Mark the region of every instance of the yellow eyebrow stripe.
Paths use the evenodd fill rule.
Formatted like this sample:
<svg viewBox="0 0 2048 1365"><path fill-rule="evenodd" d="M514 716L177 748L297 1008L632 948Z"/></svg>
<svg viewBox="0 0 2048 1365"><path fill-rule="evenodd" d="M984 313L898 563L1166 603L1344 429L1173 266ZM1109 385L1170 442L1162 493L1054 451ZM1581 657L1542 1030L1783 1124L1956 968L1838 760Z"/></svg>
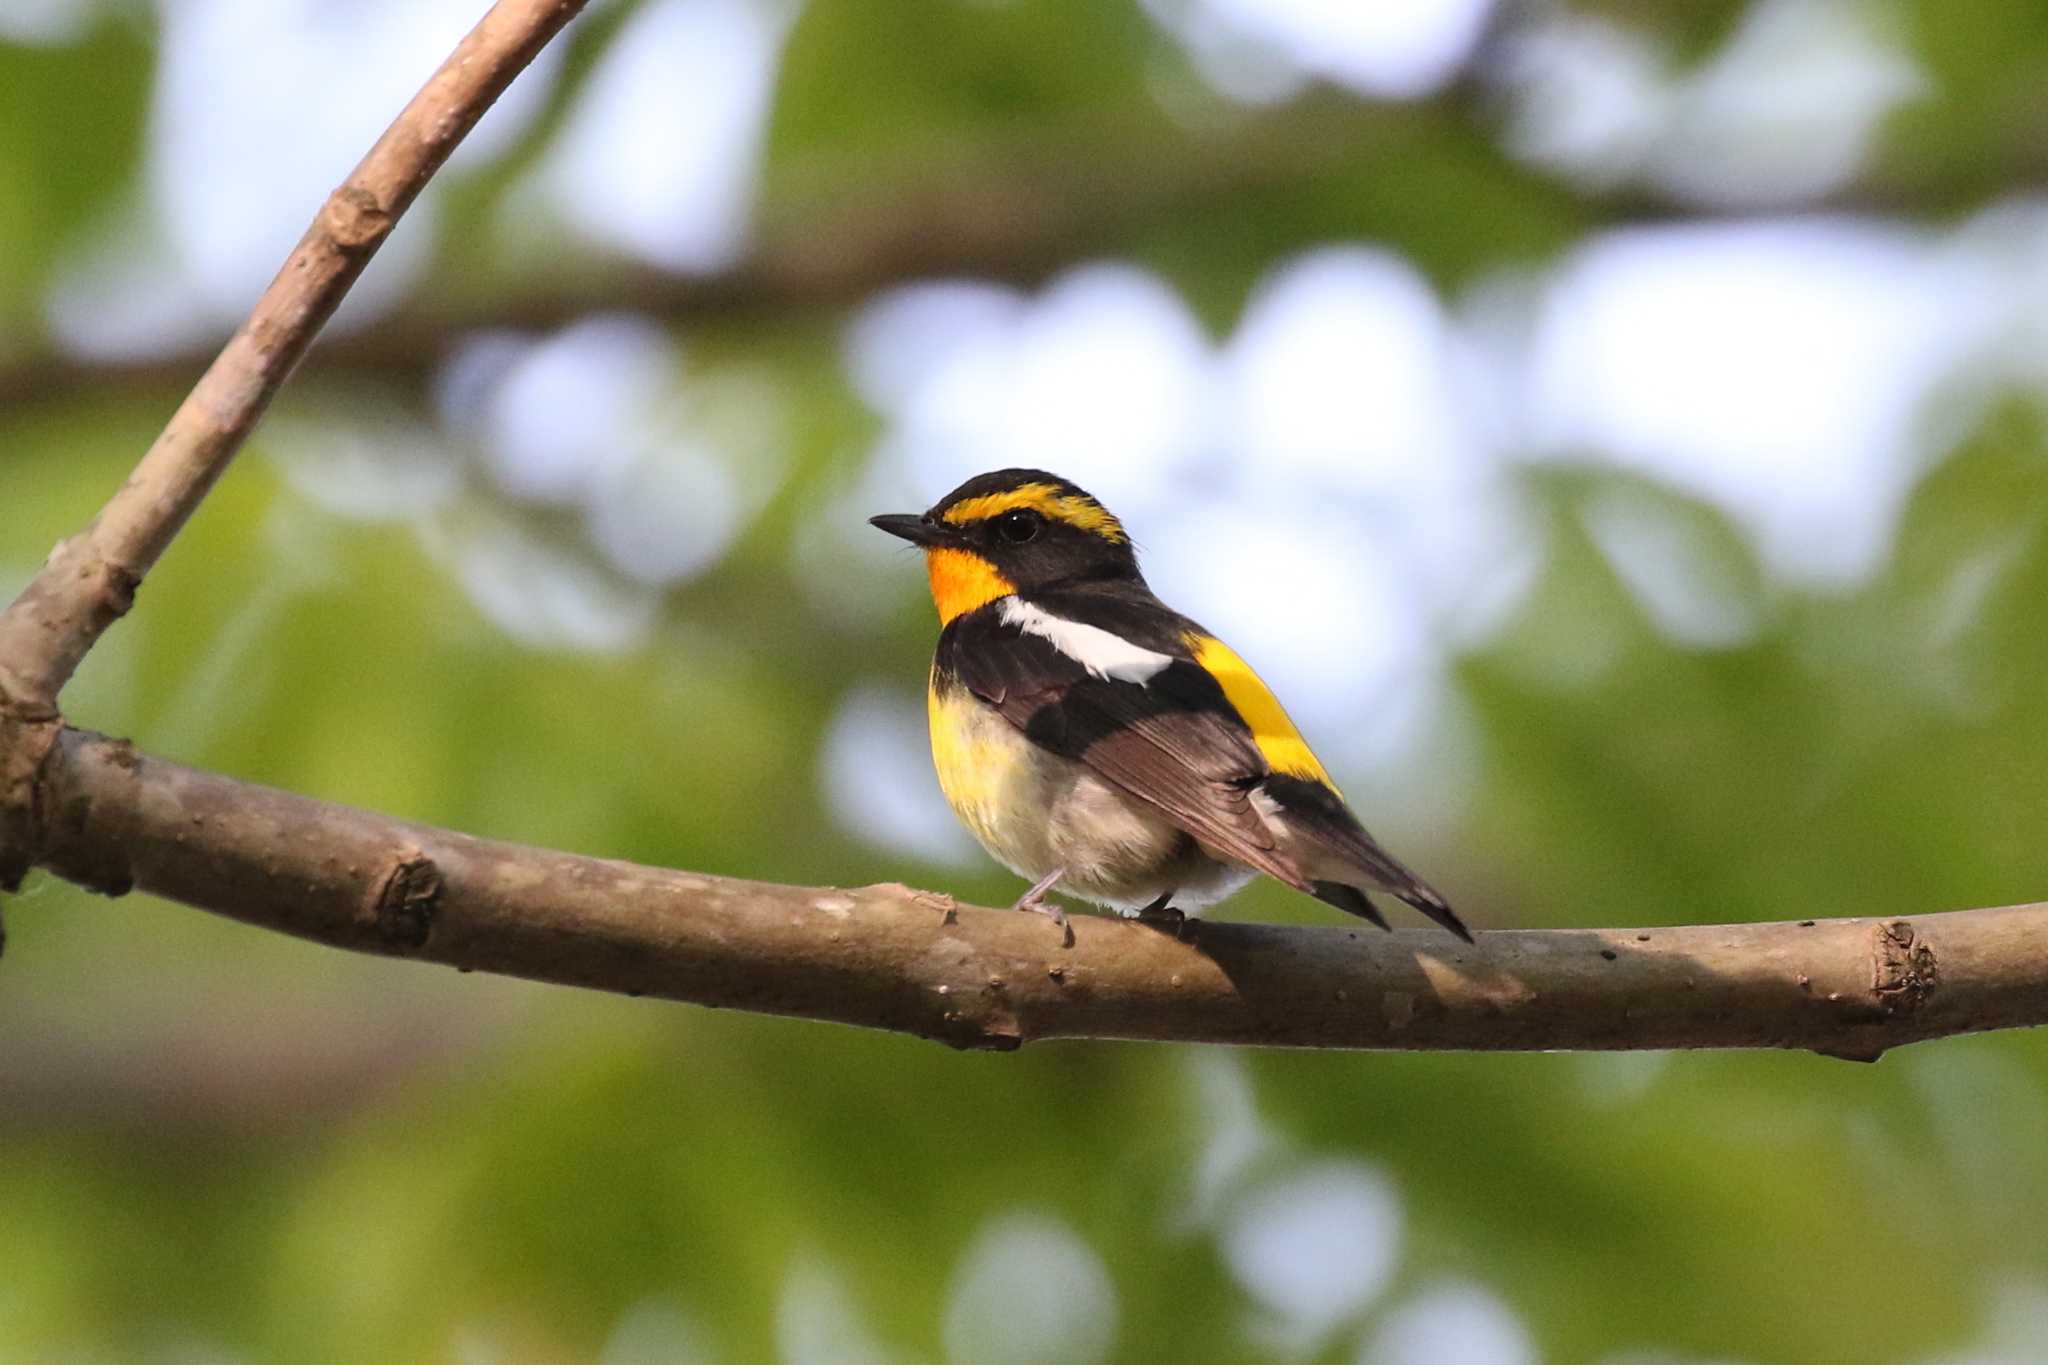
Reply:
<svg viewBox="0 0 2048 1365"><path fill-rule="evenodd" d="M1185 638L1197 664L1218 681L1228 701L1252 731L1253 741L1274 771L1323 783L1341 796L1336 785L1299 732L1272 691L1232 648L1214 636L1191 634Z"/></svg>
<svg viewBox="0 0 2048 1365"><path fill-rule="evenodd" d="M1029 483L1008 491L964 500L947 509L942 515L944 521L958 525L983 520L1020 507L1034 510L1047 517L1100 536L1113 543L1123 543L1128 539L1118 519L1091 499L1060 492L1053 484Z"/></svg>

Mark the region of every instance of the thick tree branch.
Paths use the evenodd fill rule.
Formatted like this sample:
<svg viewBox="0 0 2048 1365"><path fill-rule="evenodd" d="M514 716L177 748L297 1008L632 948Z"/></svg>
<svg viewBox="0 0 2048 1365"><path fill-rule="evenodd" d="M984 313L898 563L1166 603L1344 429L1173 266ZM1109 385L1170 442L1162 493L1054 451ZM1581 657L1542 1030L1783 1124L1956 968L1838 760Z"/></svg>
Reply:
<svg viewBox="0 0 2048 1365"><path fill-rule="evenodd" d="M205 494L398 215L503 86L580 6L580 0L501 0L324 209L270 289L99 519L63 546L0 619L0 887L11 887L31 863L110 895L136 888L338 947L603 989L899 1030L966 1047L1008 1048L1036 1038L1093 1037L1352 1048L1481 1049L1783 1047L1865 1059L1920 1038L2048 1022L2048 905L1972 911L1906 920L1486 934L1476 948L1435 933L1205 924L1187 942L1129 922L1083 919L1071 950L1043 922L888 885L848 891L768 885L596 860L444 832L146 759L127 744L64 727L56 694ZM1006 257L1031 256L1010 239Z"/></svg>
<svg viewBox="0 0 2048 1365"><path fill-rule="evenodd" d="M1071 950L1042 918L956 905L949 898L890 885L847 890L770 885L606 861L467 837L143 758L128 743L67 729L44 771L42 800L54 816L38 859L60 875L111 894L135 888L337 947L631 994L892 1029L967 1047L1007 1049L1038 1039L1085 1037L1339 1048L1509 1050L1776 1047L1871 1061L1890 1047L1939 1036L2048 1022L2048 904L1914 917L1649 929L1489 932L1471 947L1438 932L1200 923L1185 941L1137 923L1082 916Z"/></svg>

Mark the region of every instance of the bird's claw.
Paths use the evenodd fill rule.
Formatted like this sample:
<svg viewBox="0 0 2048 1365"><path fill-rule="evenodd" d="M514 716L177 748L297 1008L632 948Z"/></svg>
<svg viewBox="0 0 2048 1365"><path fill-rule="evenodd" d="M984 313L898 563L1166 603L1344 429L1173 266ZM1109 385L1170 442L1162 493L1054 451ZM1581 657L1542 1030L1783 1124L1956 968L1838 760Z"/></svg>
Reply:
<svg viewBox="0 0 2048 1365"><path fill-rule="evenodd" d="M1035 882L1013 905L1013 910L1027 911L1047 916L1060 928L1064 946L1070 948L1075 945L1075 937L1066 909L1056 904L1047 904L1043 898L1064 874L1064 869L1056 869Z"/></svg>
<svg viewBox="0 0 2048 1365"><path fill-rule="evenodd" d="M1075 937L1067 911L1061 906L1044 902L1040 896L1028 894L1013 905L1013 910L1025 911L1046 916L1062 931L1063 946L1070 948L1075 945Z"/></svg>

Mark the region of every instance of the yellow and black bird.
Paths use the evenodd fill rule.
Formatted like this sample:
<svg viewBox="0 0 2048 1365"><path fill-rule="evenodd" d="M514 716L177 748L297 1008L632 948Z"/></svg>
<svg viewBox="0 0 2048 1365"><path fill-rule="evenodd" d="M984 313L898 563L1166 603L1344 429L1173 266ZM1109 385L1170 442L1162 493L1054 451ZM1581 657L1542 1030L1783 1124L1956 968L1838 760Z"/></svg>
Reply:
<svg viewBox="0 0 2048 1365"><path fill-rule="evenodd" d="M1086 901L1151 916L1197 909L1233 893L1258 871L1386 928L1367 892L1386 891L1468 941L1470 934L1442 897L1386 852L1364 829L1273 694L1229 645L1161 602L1148 588L1123 525L1093 497L1063 478L1039 470L1007 469L972 478L923 514L874 516L870 524L922 548L942 629L929 681L929 721L937 776L954 811L993 857L1034 884L1016 904L1067 921L1042 899L1053 887Z"/></svg>

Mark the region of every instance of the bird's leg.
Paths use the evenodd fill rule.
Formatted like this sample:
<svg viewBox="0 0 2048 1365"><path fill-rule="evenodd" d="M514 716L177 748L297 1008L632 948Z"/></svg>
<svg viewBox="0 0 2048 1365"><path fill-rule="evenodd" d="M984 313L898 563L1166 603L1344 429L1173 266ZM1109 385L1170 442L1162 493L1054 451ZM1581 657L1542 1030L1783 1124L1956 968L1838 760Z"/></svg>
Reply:
<svg viewBox="0 0 2048 1365"><path fill-rule="evenodd" d="M1056 904L1047 904L1043 897L1065 876L1066 868L1058 867L1037 880L1013 905L1013 910L1028 911L1044 915L1052 919L1062 932L1065 946L1073 947L1075 939L1066 910Z"/></svg>
<svg viewBox="0 0 2048 1365"><path fill-rule="evenodd" d="M1175 891L1169 890L1139 910L1136 915L1139 922L1171 934L1179 939L1187 920L1186 914L1170 905Z"/></svg>

